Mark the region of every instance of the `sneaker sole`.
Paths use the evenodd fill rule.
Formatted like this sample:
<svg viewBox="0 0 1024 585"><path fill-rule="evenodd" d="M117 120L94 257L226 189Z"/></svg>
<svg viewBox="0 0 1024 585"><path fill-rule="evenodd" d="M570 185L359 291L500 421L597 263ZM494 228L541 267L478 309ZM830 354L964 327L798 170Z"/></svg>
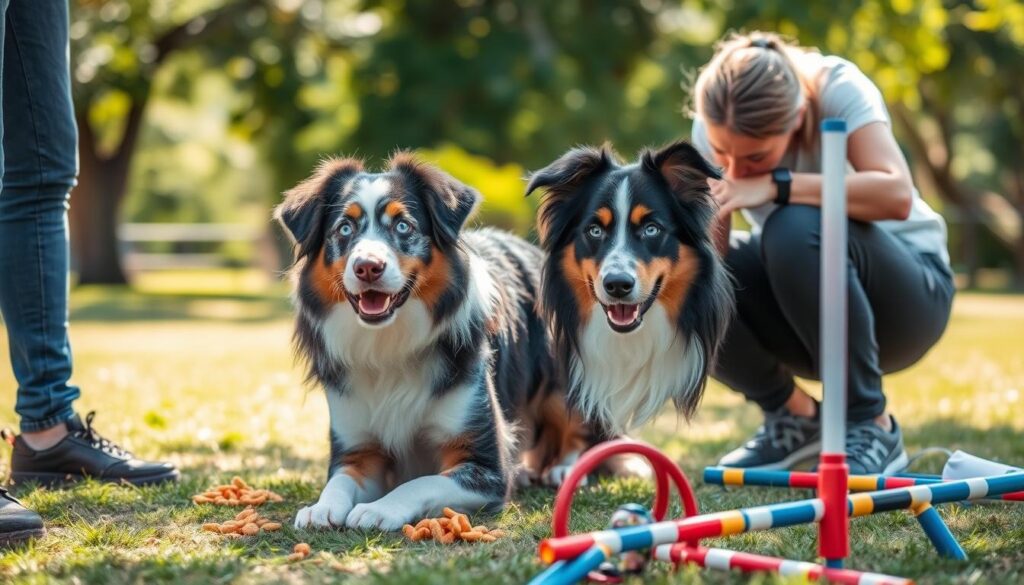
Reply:
<svg viewBox="0 0 1024 585"><path fill-rule="evenodd" d="M81 474L46 472L12 472L11 481L16 484L35 482L44 487L57 487L71 485L91 477ZM180 473L177 469L172 471L151 476L146 476L131 478L118 477L104 478L92 478L103 483L125 483L137 486L145 486L177 481L180 479Z"/></svg>
<svg viewBox="0 0 1024 585"><path fill-rule="evenodd" d="M881 475L891 475L904 469L909 463L909 457L904 449L896 458L883 469Z"/></svg>
<svg viewBox="0 0 1024 585"><path fill-rule="evenodd" d="M808 444L796 450L780 461L766 464L743 467L742 469L771 470L788 470L798 464L819 454L821 449L821 444L819 440Z"/></svg>
<svg viewBox="0 0 1024 585"><path fill-rule="evenodd" d="M9 548L23 543L32 539L39 539L45 536L46 532L45 528L37 528L11 532L0 533L0 548Z"/></svg>

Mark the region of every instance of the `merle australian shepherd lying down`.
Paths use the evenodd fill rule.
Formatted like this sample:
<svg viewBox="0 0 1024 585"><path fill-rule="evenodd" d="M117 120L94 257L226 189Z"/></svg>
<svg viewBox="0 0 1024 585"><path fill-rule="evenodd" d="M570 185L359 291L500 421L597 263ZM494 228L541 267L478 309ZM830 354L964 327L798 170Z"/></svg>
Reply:
<svg viewBox="0 0 1024 585"><path fill-rule="evenodd" d="M463 225L477 205L479 194L439 170L399 153L381 173L367 173L358 159L333 159L322 164L313 176L290 191L274 215L294 240L297 259L292 271L297 316L295 342L298 355L308 363L309 378L325 388L330 417L330 456L328 481L316 503L298 512L295 527L355 527L393 530L426 516L435 516L446 506L465 511L502 505L516 477L522 452L528 452L530 469L557 484L590 438L579 417L566 410L564 386L556 382L549 332L537 310L541 250L508 234L492 230L463 231Z"/></svg>
<svg viewBox="0 0 1024 585"><path fill-rule="evenodd" d="M700 401L713 360L731 314L733 299L726 272L713 246L710 230L716 207L708 189L707 178L720 176L691 145L680 141L657 151L644 151L636 164L620 165L609 148L575 148L532 176L527 193L544 187L538 223L542 246L547 255L542 277L544 311L554 328L556 355L568 357L561 361L568 379L570 400L588 420L599 421L612 432L622 433L654 417L669 399L689 418Z"/></svg>

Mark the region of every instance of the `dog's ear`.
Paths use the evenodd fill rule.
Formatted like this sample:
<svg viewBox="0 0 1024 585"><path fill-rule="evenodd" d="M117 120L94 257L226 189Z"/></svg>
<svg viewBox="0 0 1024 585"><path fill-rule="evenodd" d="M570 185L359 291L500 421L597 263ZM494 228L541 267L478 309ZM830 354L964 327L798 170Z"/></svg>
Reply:
<svg viewBox="0 0 1024 585"><path fill-rule="evenodd" d="M642 166L647 171L661 176L675 196L682 200L710 197L710 193L707 178L720 179L721 175L690 143L680 140L655 151L647 150L642 155Z"/></svg>
<svg viewBox="0 0 1024 585"><path fill-rule="evenodd" d="M704 241L711 237L710 230L717 206L711 194L708 179L721 179L721 173L705 159L692 145L685 141L678 141L655 151L647 150L641 155L641 165L644 171L658 180L662 180L671 194L678 232L680 239L686 243L692 244Z"/></svg>
<svg viewBox="0 0 1024 585"><path fill-rule="evenodd" d="M543 248L550 250L562 245L568 227L575 223L574 213L565 213L572 210L568 206L573 196L589 181L615 166L614 155L607 144L599 148L582 146L570 150L546 167L531 174L526 190L527 197L540 187L546 190L541 202L538 213L538 233Z"/></svg>
<svg viewBox="0 0 1024 585"><path fill-rule="evenodd" d="M411 184L412 190L422 193L427 212L430 218L433 238L443 249L457 242L461 230L480 203L482 197L476 190L464 184L436 167L419 161L410 152L399 152L392 157L389 163L391 170L404 176Z"/></svg>
<svg viewBox="0 0 1024 585"><path fill-rule="evenodd" d="M275 208L273 215L289 236L296 248L296 259L311 255L323 245L323 224L327 202L339 194L350 179L363 170L363 162L352 158L333 158L322 162L311 176L285 193L283 202Z"/></svg>

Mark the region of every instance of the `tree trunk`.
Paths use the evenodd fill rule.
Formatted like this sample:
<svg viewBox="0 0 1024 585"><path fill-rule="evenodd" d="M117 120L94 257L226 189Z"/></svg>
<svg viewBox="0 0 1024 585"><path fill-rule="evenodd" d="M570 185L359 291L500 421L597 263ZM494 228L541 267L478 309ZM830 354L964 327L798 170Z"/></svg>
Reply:
<svg viewBox="0 0 1024 585"><path fill-rule="evenodd" d="M1015 291L1019 292L1024 291L1024 236L1017 240L1016 245L1013 251L1014 261L1013 287Z"/></svg>
<svg viewBox="0 0 1024 585"><path fill-rule="evenodd" d="M131 107L120 147L112 157L101 156L96 147L96 138L85 111L78 113L80 171L78 185L72 193L69 212L70 244L73 265L77 268L80 284L127 284L127 278L122 268L117 233L120 205L125 196L130 162L141 120L144 103L135 102Z"/></svg>
<svg viewBox="0 0 1024 585"><path fill-rule="evenodd" d="M80 284L125 284L127 280L121 265L117 239L118 211L124 194L123 181L112 175L112 166L95 160L88 164L83 156L80 173L79 184L72 193L69 213L71 250L73 261L78 271ZM118 184L122 185L119 193L117 189Z"/></svg>
<svg viewBox="0 0 1024 585"><path fill-rule="evenodd" d="M79 271L79 284L124 284L128 281L122 268L117 234L120 206L126 194L128 178L150 92L150 82L160 64L171 54L199 43L207 32L219 26L229 26L231 19L252 8L265 4L265 0L241 0L228 4L213 12L198 16L169 30L154 41L157 53L148 76L139 79L139 86L132 98L120 142L111 154L98 152L96 137L88 117L90 103L76 103L76 119L79 131L79 151L80 163L79 184L72 194L69 216L72 259Z"/></svg>

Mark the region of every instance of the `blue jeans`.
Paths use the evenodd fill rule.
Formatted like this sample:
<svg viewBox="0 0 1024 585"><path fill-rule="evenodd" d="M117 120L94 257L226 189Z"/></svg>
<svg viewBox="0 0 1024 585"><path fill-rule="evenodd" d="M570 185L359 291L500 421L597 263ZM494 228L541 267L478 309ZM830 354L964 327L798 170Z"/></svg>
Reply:
<svg viewBox="0 0 1024 585"><path fill-rule="evenodd" d="M67 215L69 190L77 183L77 133L70 91L69 65L67 55L69 18L67 0L0 0L3 25L0 29L0 50L2 109L0 164L0 308L8 335L12 367L18 384L16 410L21 418L21 431L37 431L55 426L74 416L72 402L80 395L77 387L68 384L73 368L68 335L68 283L69 261Z"/></svg>

